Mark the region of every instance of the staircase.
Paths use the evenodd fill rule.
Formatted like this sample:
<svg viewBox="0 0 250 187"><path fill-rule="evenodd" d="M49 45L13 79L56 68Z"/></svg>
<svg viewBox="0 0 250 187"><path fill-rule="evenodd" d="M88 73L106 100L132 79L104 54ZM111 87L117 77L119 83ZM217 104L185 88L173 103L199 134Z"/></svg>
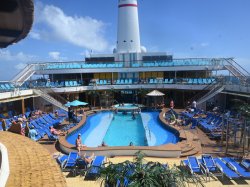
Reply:
<svg viewBox="0 0 250 187"><path fill-rule="evenodd" d="M182 141L184 142L180 142L178 145L180 146L181 150L181 155L179 156L184 157L195 155L199 153L199 151L197 147L192 143L194 142L188 142Z"/></svg>
<svg viewBox="0 0 250 187"><path fill-rule="evenodd" d="M213 97L217 94L223 91L225 87L226 79L224 79L221 77L222 78L218 78L216 83L212 83L204 88L204 89L192 98L191 101L197 101L197 105L199 105L205 102ZM231 74L239 79L241 83L245 83L250 76L250 73L241 66L231 58L225 59L226 62L225 67Z"/></svg>
<svg viewBox="0 0 250 187"><path fill-rule="evenodd" d="M223 84L222 83L223 80L219 78L216 80L216 83L215 81L211 83L205 87L197 94L193 97L192 97L190 101L196 101L198 105L198 102L200 99L205 97L208 93L211 93L216 90L214 89L220 87L218 86Z"/></svg>
<svg viewBox="0 0 250 187"><path fill-rule="evenodd" d="M14 84L18 86L22 86L22 84L32 76L35 72L35 64L28 64L25 68L16 75L11 81L11 82L16 83Z"/></svg>
<svg viewBox="0 0 250 187"><path fill-rule="evenodd" d="M241 66L235 61L231 58L227 59L224 60L226 60L228 64L226 65L225 66L226 69L233 75L243 81L246 81L247 79L250 75L250 73Z"/></svg>
<svg viewBox="0 0 250 187"><path fill-rule="evenodd" d="M197 105L199 105L205 102L213 97L219 93L223 91L225 86L220 83L218 83L214 85L213 89L212 89L199 99L197 101Z"/></svg>
<svg viewBox="0 0 250 187"><path fill-rule="evenodd" d="M35 94L39 95L41 97L52 104L66 111L68 111L68 108L63 105L65 104L63 104L59 101L47 93L48 90L46 89L34 89ZM67 103L65 102L67 101L63 102L63 103Z"/></svg>

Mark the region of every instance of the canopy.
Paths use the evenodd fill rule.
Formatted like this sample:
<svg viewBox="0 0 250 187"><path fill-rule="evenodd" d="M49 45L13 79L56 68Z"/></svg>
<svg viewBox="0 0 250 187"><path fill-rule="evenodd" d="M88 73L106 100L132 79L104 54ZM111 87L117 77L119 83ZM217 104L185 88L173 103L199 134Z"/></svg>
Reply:
<svg viewBox="0 0 250 187"><path fill-rule="evenodd" d="M146 95L148 96L164 96L165 94L157 90L155 90L151 91L151 92Z"/></svg>
<svg viewBox="0 0 250 187"><path fill-rule="evenodd" d="M70 106L71 102L67 102L65 105L66 107L70 107L71 105Z"/></svg>
<svg viewBox="0 0 250 187"><path fill-rule="evenodd" d="M74 101L66 103L65 106L69 107L70 106L75 106L86 105L89 103L78 101L80 100L74 100Z"/></svg>

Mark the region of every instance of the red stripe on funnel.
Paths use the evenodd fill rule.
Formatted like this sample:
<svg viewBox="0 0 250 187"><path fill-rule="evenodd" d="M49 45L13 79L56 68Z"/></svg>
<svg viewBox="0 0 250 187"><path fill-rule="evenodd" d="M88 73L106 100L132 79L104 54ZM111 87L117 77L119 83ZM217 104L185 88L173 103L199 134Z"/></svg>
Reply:
<svg viewBox="0 0 250 187"><path fill-rule="evenodd" d="M130 6L135 7L137 7L137 4L123 4L119 5L119 8L124 7Z"/></svg>

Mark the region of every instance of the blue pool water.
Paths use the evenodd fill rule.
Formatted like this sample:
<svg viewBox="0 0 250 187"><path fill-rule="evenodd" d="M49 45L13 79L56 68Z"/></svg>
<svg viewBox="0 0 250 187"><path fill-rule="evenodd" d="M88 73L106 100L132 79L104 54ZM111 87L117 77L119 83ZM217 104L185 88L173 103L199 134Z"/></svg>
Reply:
<svg viewBox="0 0 250 187"><path fill-rule="evenodd" d="M68 135L66 139L69 143L74 144L77 137L78 133L81 133L82 142L89 147L96 147L101 145L102 141L105 141L106 144L110 146L128 146L130 142L133 142L133 145L142 146L155 146L170 143L178 143L178 137L174 129L169 129L161 124L158 118L159 112L143 112L139 115L136 115L136 119L132 119L131 112L126 115L119 112L116 114L109 112L102 112L87 118L86 124L76 131Z"/></svg>
<svg viewBox="0 0 250 187"><path fill-rule="evenodd" d="M167 127L162 125L159 119L158 120L159 112L144 112L142 113L141 114L142 118L142 122L146 131L146 135L149 147L150 146L155 146L170 143L176 143L179 141L179 137L177 134L178 132L174 130L170 129L167 129Z"/></svg>
<svg viewBox="0 0 250 187"><path fill-rule="evenodd" d="M143 146L147 145L146 137L145 136L145 132L144 128L142 124L141 117L137 114L136 119L132 119L131 112L126 115L125 115L121 113L117 113L114 117L106 134L104 138L104 140L107 145L114 146L128 146L132 141L133 145L139 146Z"/></svg>
<svg viewBox="0 0 250 187"><path fill-rule="evenodd" d="M144 105L140 105L136 104L137 105L133 104L126 103L122 105L116 104L118 105L114 105L115 108L119 110L131 110L129 111L134 110L135 110L143 106Z"/></svg>

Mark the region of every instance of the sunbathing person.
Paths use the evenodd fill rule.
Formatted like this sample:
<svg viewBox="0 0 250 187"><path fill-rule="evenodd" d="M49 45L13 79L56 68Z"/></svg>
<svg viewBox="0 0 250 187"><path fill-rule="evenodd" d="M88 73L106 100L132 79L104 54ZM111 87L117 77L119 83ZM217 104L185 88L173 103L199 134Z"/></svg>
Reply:
<svg viewBox="0 0 250 187"><path fill-rule="evenodd" d="M86 163L91 164L92 162L95 158L95 156L93 152L91 156L86 156L86 153L82 156L81 157Z"/></svg>
<svg viewBox="0 0 250 187"><path fill-rule="evenodd" d="M52 127L54 126L50 126L49 128L51 133L54 135L59 135L64 136L65 134L65 133L61 131L54 128Z"/></svg>

